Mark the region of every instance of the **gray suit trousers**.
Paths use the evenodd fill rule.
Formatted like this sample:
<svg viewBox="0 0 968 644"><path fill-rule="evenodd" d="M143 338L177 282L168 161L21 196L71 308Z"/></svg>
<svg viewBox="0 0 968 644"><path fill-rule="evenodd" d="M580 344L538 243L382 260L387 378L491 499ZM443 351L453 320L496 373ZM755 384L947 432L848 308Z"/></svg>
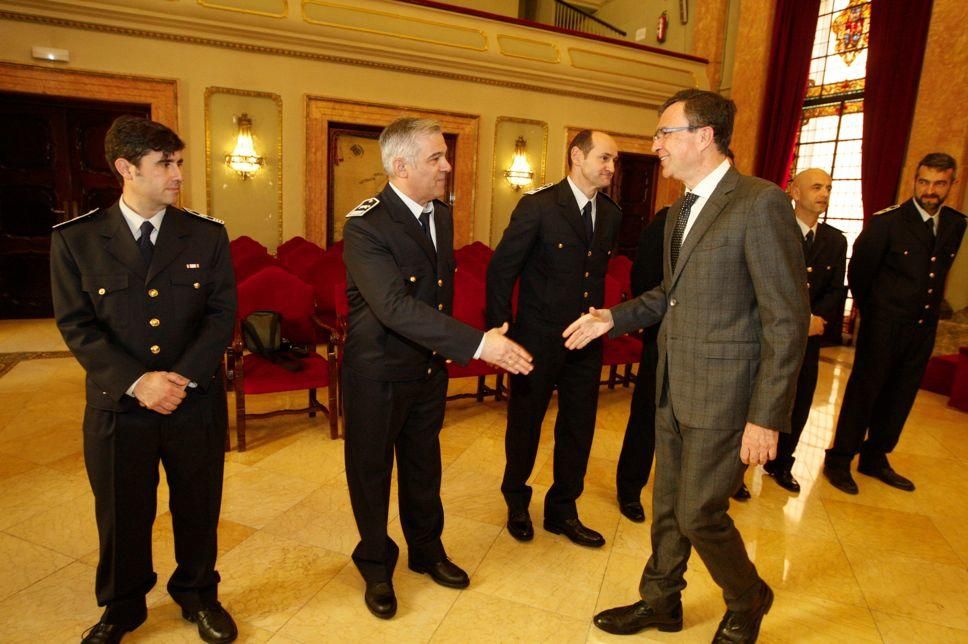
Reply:
<svg viewBox="0 0 968 644"><path fill-rule="evenodd" d="M656 448L652 531L652 554L644 570L640 584L640 596L658 611L668 610L680 601L680 594L686 585L684 577L692 547L696 549L714 580L722 588L727 607L735 612L752 609L762 582L747 554L741 536L727 512L731 495L739 488L746 467L739 458L743 429L712 430L689 427L677 422L667 394L663 396L656 413Z"/></svg>

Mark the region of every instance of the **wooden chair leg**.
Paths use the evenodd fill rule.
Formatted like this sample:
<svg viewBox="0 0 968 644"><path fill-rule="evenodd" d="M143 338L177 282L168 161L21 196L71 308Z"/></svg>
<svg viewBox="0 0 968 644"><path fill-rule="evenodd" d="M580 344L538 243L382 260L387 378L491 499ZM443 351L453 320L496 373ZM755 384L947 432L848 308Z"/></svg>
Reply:
<svg viewBox="0 0 968 644"><path fill-rule="evenodd" d="M477 393L476 398L477 402L483 402L485 397L484 393L485 389L485 376L478 376Z"/></svg>
<svg viewBox="0 0 968 644"><path fill-rule="evenodd" d="M236 421L237 443L237 448L240 453L246 451L245 427L245 397L241 387L236 387Z"/></svg>
<svg viewBox="0 0 968 644"><path fill-rule="evenodd" d="M609 368L609 374L607 384L608 389L612 390L615 388L615 384L617 373L617 366L612 364Z"/></svg>
<svg viewBox="0 0 968 644"><path fill-rule="evenodd" d="M330 438L333 440L337 439L339 434L338 421L338 395L337 391L338 387L337 381L334 379L329 382L328 388L328 401L329 405L328 410L328 416L330 427Z"/></svg>
<svg viewBox="0 0 968 644"><path fill-rule="evenodd" d="M504 392L504 374L499 372L496 376L496 389L495 400L498 401L502 401Z"/></svg>
<svg viewBox="0 0 968 644"><path fill-rule="evenodd" d="M308 401L309 411L308 416L311 418L315 418L319 404L316 393L318 391L315 389L309 389Z"/></svg>
<svg viewBox="0 0 968 644"><path fill-rule="evenodd" d="M631 381L631 369L632 365L630 363L626 363L624 370L624 375L622 383L624 388L629 388Z"/></svg>

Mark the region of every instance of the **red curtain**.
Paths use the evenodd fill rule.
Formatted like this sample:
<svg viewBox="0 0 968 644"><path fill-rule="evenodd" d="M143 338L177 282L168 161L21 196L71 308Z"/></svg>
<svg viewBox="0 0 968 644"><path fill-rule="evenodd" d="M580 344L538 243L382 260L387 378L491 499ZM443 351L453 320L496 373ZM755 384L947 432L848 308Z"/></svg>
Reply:
<svg viewBox="0 0 968 644"><path fill-rule="evenodd" d="M759 130L758 152L755 166L757 175L785 187L790 170L797 133L799 128L819 10L820 0L777 0L774 20L769 70L763 110Z"/></svg>
<svg viewBox="0 0 968 644"><path fill-rule="evenodd" d="M932 0L909 0L902 2L873 2L872 7L864 101L864 118L862 152L862 191L865 223L872 214L894 203L903 166L918 93L918 88L931 14ZM963 70L951 70L953 82L961 82Z"/></svg>

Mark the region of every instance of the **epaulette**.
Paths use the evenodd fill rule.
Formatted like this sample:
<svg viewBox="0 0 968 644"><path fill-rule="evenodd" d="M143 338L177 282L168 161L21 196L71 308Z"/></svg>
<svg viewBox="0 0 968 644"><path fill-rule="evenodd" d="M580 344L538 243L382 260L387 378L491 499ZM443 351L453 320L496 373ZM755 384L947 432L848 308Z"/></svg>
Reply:
<svg viewBox="0 0 968 644"><path fill-rule="evenodd" d="M95 208L83 214L66 221L55 224L51 229L56 229L72 224L76 223L89 217L95 214L99 211L99 208Z"/></svg>
<svg viewBox="0 0 968 644"><path fill-rule="evenodd" d="M621 206L612 198L606 193L603 191L599 191L596 193L600 195L603 197L614 205L621 211Z"/></svg>
<svg viewBox="0 0 968 644"><path fill-rule="evenodd" d="M900 204L895 204L872 214L875 216L883 214L891 211L896 209L900 207Z"/></svg>
<svg viewBox="0 0 968 644"><path fill-rule="evenodd" d="M193 210L184 207L185 212L207 221L221 225L225 225L225 221L212 217L208 216Z"/></svg>
<svg viewBox="0 0 968 644"><path fill-rule="evenodd" d="M378 198L373 197L363 201L351 211L344 216L347 218L358 217L363 215L380 203Z"/></svg>
<svg viewBox="0 0 968 644"><path fill-rule="evenodd" d="M548 183L531 190L523 193L527 195L532 195L545 190L552 187L557 184L553 183Z"/></svg>

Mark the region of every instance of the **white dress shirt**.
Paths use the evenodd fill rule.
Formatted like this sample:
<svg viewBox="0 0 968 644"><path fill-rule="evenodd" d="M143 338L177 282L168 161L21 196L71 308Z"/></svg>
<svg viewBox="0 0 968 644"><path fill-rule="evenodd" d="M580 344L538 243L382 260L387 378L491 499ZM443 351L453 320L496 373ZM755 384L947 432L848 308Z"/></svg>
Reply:
<svg viewBox="0 0 968 644"><path fill-rule="evenodd" d="M595 226L597 213L597 206L595 198L589 199L584 192L579 189L570 177L567 177L567 181L573 192L579 208L579 212L582 211L587 203L591 202L592 206L591 211L591 216L593 227L593 231Z"/></svg>
<svg viewBox="0 0 968 644"><path fill-rule="evenodd" d="M916 208L925 222L929 220L933 222L932 226L933 226L934 233L937 237L938 232L939 218L938 214L932 215L923 209L916 199L912 199L913 202ZM939 210L940 213L940 207Z"/></svg>
<svg viewBox="0 0 968 644"><path fill-rule="evenodd" d="M691 188L687 187L687 192L695 194L697 198L690 211L689 217L685 228L683 232L683 242L685 241L693 225L710 197L731 166L728 159L724 159L722 163L707 175L695 186Z"/></svg>

